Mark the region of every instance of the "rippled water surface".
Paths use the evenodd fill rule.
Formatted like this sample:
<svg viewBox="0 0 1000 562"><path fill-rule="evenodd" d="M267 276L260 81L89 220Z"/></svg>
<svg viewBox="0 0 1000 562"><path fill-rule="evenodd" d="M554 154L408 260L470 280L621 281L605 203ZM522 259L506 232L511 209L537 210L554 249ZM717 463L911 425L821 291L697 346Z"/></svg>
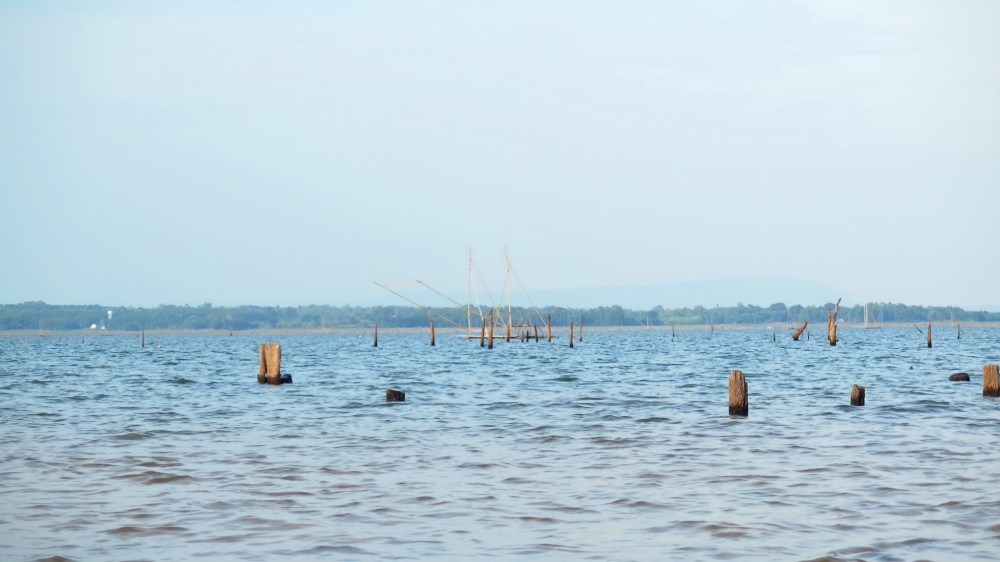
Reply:
<svg viewBox="0 0 1000 562"><path fill-rule="evenodd" d="M443 332L432 349L425 334L380 334L380 346L372 349L369 335L324 334L267 336L282 344L282 369L293 374L295 384L278 387L256 383L258 336L147 336L145 349L135 337L0 337L0 560L36 560L58 555L73 560L303 559L550 558L601 560L730 559L998 560L1000 550L1000 401L982 396L982 364L1000 361L1000 329L965 327L961 341L942 326L931 350L914 329L841 329L842 344L832 348L818 338L794 343L784 331L774 343L768 330L677 332L590 331L574 350L564 342L499 343L493 351ZM727 380L730 368L746 372L750 393L750 417L742 420L727 416ZM867 386L867 406L848 406L853 383ZM384 403L384 390L405 390L406 403ZM968 371L971 383L948 382L949 373Z"/></svg>

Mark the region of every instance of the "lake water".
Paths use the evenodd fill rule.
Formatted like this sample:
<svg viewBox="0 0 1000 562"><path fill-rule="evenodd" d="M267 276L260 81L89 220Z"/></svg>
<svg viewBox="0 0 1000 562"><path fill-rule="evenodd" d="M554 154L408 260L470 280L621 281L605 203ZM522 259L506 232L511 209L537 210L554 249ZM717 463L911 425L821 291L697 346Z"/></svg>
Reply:
<svg viewBox="0 0 1000 562"><path fill-rule="evenodd" d="M982 397L982 364L1000 362L1000 328L965 327L960 341L943 325L931 350L914 328L841 329L841 344L832 348L819 337L794 343L785 330L774 343L768 330L698 332L622 331L588 331L574 350L562 339L548 343L499 342L492 352L452 334L438 333L438 346L429 347L426 334L380 334L379 348L371 348L371 335L147 336L145 349L135 337L0 337L0 559L141 560L405 559L730 560L998 560L1000 556L1000 400ZM257 384L258 341L282 343L282 367L296 382L281 387ZM731 368L745 371L750 391L749 419L727 416L727 379ZM848 406L853 383L867 386L867 406ZM406 391L406 403L385 403L386 387ZM948 382L955 371L969 372L972 382Z"/></svg>

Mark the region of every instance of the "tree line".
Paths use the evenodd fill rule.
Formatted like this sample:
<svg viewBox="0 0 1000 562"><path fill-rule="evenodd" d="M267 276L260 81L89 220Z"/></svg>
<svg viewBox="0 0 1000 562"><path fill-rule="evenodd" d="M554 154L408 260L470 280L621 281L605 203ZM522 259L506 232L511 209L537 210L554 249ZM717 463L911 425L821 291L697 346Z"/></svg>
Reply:
<svg viewBox="0 0 1000 562"><path fill-rule="evenodd" d="M49 305L38 301L0 306L0 330L72 330L104 327L110 330L136 331L141 329L206 330L367 328L374 326L407 328L426 326L430 313L417 307L405 306L370 306L366 307L313 305L292 307L241 306L217 307L207 303L198 306L108 307L97 305ZM538 310L542 317L550 315L554 326L564 326L583 318L586 326L656 326L712 324L736 324L740 325L824 323L833 303L816 306L787 305L778 302L767 307L739 304L733 307L704 307L665 309L661 305L649 310L636 310L613 306L590 308L543 307ZM889 303L869 305L869 321L892 323L954 322L1000 322L1000 313L964 310L958 307L928 307ZM436 327L452 326L445 318L464 328L467 324L467 310L463 307L433 308ZM543 322L532 308L514 307L511 312L514 320L543 326ZM846 322L859 323L864 321L864 306L841 307L838 317ZM478 327L480 320L474 309L473 325ZM109 321L107 311L113 311Z"/></svg>

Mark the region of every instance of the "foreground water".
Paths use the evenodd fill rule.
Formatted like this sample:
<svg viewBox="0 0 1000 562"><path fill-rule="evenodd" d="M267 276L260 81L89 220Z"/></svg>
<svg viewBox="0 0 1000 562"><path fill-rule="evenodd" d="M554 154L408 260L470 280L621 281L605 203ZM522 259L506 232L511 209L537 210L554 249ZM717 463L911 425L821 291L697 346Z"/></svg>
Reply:
<svg viewBox="0 0 1000 562"><path fill-rule="evenodd" d="M376 349L367 335L268 335L283 345L283 371L293 373L295 384L278 387L256 384L258 336L149 336L143 350L135 337L0 337L0 559L34 560L57 556L73 560L303 559L540 558L605 560L730 559L997 560L1000 556L1000 401L981 396L981 365L1000 360L1000 329L966 328L960 341L942 327L932 349L911 329L841 330L842 344L832 348L818 338L795 343L783 332L775 343L765 331L680 332L674 342L668 332L591 332L571 351L564 342L500 343L492 352L447 333L431 348L422 334L382 334ZM727 376L734 367L748 374L750 418L727 416ZM867 406L847 406L853 383L867 386ZM384 403L388 387L406 391L406 403ZM972 383L948 382L954 371L970 372Z"/></svg>

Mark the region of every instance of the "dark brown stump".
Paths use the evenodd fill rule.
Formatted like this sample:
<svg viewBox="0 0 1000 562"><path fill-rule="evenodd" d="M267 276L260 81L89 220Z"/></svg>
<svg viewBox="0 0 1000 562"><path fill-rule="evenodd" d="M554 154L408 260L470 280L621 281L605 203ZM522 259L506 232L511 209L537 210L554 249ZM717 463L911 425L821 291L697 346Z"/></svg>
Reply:
<svg viewBox="0 0 1000 562"><path fill-rule="evenodd" d="M802 325L796 330L792 334L792 338L794 341L798 341L800 336L805 330L809 322L804 321ZM807 337L808 340L808 334Z"/></svg>
<svg viewBox="0 0 1000 562"><path fill-rule="evenodd" d="M280 344L276 343L259 343L259 364L258 383L282 384L282 377L280 373L280 367L281 351Z"/></svg>
<svg viewBox="0 0 1000 562"><path fill-rule="evenodd" d="M994 397L1000 397L1000 366L993 364L983 366L982 370L983 374L983 396Z"/></svg>
<svg viewBox="0 0 1000 562"><path fill-rule="evenodd" d="M955 373L950 375L949 380L952 381L966 382L970 381L970 377L968 373L961 372L959 373Z"/></svg>
<svg viewBox="0 0 1000 562"><path fill-rule="evenodd" d="M373 347L377 347L378 345L377 322L374 328L374 334Z"/></svg>
<svg viewBox="0 0 1000 562"><path fill-rule="evenodd" d="M729 415L747 417L748 415L748 387L746 382L744 373L738 370L732 370L729 379L728 386L729 408Z"/></svg>
<svg viewBox="0 0 1000 562"><path fill-rule="evenodd" d="M571 321L569 328L569 347L572 348L574 347L573 340L573 324Z"/></svg>
<svg viewBox="0 0 1000 562"><path fill-rule="evenodd" d="M386 402L401 402L405 401L405 394L404 392L391 389L386 389Z"/></svg>
<svg viewBox="0 0 1000 562"><path fill-rule="evenodd" d="M927 347L930 348L932 347L931 324L927 323L927 328L926 337Z"/></svg>
<svg viewBox="0 0 1000 562"><path fill-rule="evenodd" d="M865 406L865 386L859 386L855 384L852 388L850 402L852 406Z"/></svg>
<svg viewBox="0 0 1000 562"><path fill-rule="evenodd" d="M431 346L435 346L435 335L433 319L429 318L430 330L430 344Z"/></svg>

